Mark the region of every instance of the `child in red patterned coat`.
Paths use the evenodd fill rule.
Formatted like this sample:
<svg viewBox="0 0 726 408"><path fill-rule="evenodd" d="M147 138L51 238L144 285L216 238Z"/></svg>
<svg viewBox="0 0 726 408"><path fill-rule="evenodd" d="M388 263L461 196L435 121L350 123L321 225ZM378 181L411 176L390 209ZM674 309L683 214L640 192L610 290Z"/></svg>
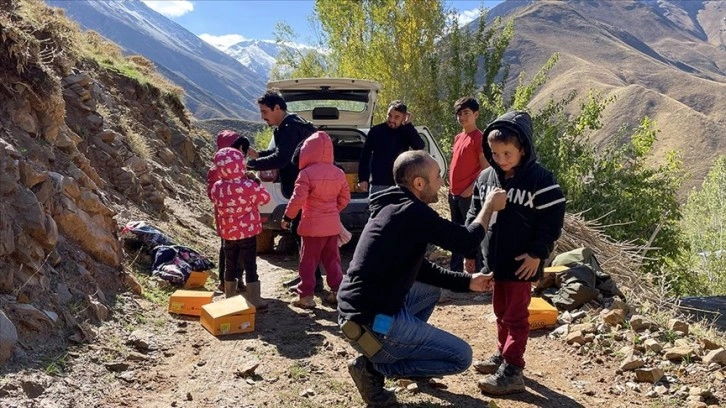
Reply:
<svg viewBox="0 0 726 408"><path fill-rule="evenodd" d="M236 295L237 279L242 280L242 273L244 270L247 284L246 297L258 310L268 307L260 295L261 291L256 262L256 237L262 229L259 207L270 201L270 196L266 189L259 184L259 180L250 177L251 173L246 173L245 158L242 152L233 148L222 148L214 155L214 164L221 178L211 186L210 197L214 204L217 229L219 235L224 241L225 265L224 278L225 282L224 286L225 296L230 297Z"/></svg>

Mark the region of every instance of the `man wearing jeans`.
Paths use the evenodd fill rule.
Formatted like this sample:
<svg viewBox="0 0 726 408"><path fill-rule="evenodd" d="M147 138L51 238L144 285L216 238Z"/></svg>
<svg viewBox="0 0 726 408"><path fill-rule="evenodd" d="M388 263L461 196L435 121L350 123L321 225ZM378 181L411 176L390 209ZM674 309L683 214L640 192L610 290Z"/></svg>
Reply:
<svg viewBox="0 0 726 408"><path fill-rule="evenodd" d="M428 324L442 287L456 291L484 291L490 289L491 276L478 273L455 272L440 267L424 258L428 243L465 254L475 252L484 235L492 213L505 207L506 199L503 189L492 191L475 222L466 227L445 220L426 204L437 202L438 191L443 184L436 161L424 151L407 151L398 156L392 168L396 186L374 195L370 202L371 216L364 229L338 293L339 322L346 338L361 355L348 363L349 372L365 402L373 406L388 406L396 403L395 393L383 389L384 377L408 378L440 376L463 372L471 365L472 348L462 339Z"/></svg>

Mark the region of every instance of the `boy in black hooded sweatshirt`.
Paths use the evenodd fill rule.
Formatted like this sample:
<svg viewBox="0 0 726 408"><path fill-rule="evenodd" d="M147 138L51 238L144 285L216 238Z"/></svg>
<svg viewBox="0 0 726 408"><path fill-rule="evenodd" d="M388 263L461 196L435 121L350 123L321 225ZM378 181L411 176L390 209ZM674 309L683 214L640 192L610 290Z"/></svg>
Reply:
<svg viewBox="0 0 726 408"><path fill-rule="evenodd" d="M498 351L485 361L475 362L474 367L478 372L489 375L479 381L479 389L490 394L508 394L525 390L522 372L525 365L524 357L529 331L528 308L531 297L531 282L541 278L546 260L553 250L556 240L560 237L564 221L565 199L561 189L551 172L544 168L538 163L534 149L532 120L528 112L514 111L500 116L484 130L484 153L491 166L481 172L475 184L471 207L467 217L467 225L475 218L489 190L499 187L507 191L507 203L505 208L492 215L486 237L482 243L483 272L492 272L494 281L492 302L497 324L498 340ZM475 269L473 259L467 259L465 263L468 271Z"/></svg>

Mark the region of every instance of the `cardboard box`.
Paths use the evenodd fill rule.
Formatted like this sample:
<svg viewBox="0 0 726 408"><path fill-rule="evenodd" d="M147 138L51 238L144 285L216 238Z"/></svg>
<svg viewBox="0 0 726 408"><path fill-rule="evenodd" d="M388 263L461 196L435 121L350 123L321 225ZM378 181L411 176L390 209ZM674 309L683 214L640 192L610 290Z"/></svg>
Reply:
<svg viewBox="0 0 726 408"><path fill-rule="evenodd" d="M348 183L349 188L351 192L357 192L356 187L358 180L358 175L356 174L346 174L345 176Z"/></svg>
<svg viewBox="0 0 726 408"><path fill-rule="evenodd" d="M353 174L357 175L358 173L359 168L359 164L356 160L355 162L336 162L336 165L340 166L346 174Z"/></svg>
<svg viewBox="0 0 726 408"><path fill-rule="evenodd" d="M200 319L202 326L206 328L210 333L216 336L228 334L243 333L254 331L256 310L254 306L247 301L244 297L238 295L233 297L209 304L203 305Z"/></svg>
<svg viewBox="0 0 726 408"><path fill-rule="evenodd" d="M528 308L529 312L529 319L530 331L555 325L557 322L558 312L555 307L542 298L538 297L532 297Z"/></svg>
<svg viewBox="0 0 726 408"><path fill-rule="evenodd" d="M192 271L184 286L185 289L198 288L203 288L206 284L207 281L210 274L207 272L196 271Z"/></svg>
<svg viewBox="0 0 726 408"><path fill-rule="evenodd" d="M196 316L201 315L202 306L211 303L215 292L207 291L199 291L185 290L181 289L174 292L169 299L168 311L172 313Z"/></svg>

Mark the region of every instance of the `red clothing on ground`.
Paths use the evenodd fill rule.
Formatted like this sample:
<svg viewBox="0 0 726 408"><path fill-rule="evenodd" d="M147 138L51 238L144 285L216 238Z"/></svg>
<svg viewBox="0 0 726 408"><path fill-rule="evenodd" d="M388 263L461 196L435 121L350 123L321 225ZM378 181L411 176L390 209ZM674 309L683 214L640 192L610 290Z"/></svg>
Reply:
<svg viewBox="0 0 726 408"><path fill-rule="evenodd" d="M527 281L495 281L492 298L492 304L496 319L498 338L498 349L507 363L521 368L525 367L524 356L529 333L529 324L528 320L529 314L528 307L530 302L532 283Z"/></svg>
<svg viewBox="0 0 726 408"><path fill-rule="evenodd" d="M294 190L286 209L285 214L286 218L293 219L302 209L302 216L297 231L300 236L321 237L337 236L341 231L340 213L348 204L350 200L350 192L344 172L333 164L333 147L331 139L327 133L320 131L314 133L304 141L300 151L299 162L300 172L295 183Z"/></svg>
<svg viewBox="0 0 726 408"><path fill-rule="evenodd" d="M217 230L221 238L225 240L238 240L251 237L260 233L262 228L259 207L270 201L270 195L264 187L245 177L246 168L244 162L244 154L240 151L231 147L219 150L214 157L214 163L219 173L220 179L213 184L210 195L214 205Z"/></svg>
<svg viewBox="0 0 726 408"><path fill-rule="evenodd" d="M460 195L470 186L474 183L482 169L480 161L480 154L483 154L482 139L483 134L478 128L468 133L462 132L455 137L452 153L452 159L449 172L449 179L450 193L454 195Z"/></svg>
<svg viewBox="0 0 726 408"><path fill-rule="evenodd" d="M338 236L319 237L302 236L301 257L300 261L299 274L301 281L298 287L298 292L300 297L313 296L315 283L316 284L315 271L320 263L325 269L327 283L333 292L337 292L343 278L338 243Z"/></svg>

